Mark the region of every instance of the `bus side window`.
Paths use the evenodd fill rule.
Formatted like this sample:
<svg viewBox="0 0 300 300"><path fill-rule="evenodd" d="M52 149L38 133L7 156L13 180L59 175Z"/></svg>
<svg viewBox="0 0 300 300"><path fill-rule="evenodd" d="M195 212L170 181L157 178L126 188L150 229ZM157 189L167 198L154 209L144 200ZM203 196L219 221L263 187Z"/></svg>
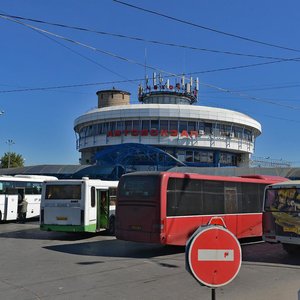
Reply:
<svg viewBox="0 0 300 300"><path fill-rule="evenodd" d="M95 207L96 199L95 187L91 187L91 207Z"/></svg>
<svg viewBox="0 0 300 300"><path fill-rule="evenodd" d="M42 184L40 183L33 183L32 186L33 187L32 190L32 194L41 194Z"/></svg>
<svg viewBox="0 0 300 300"><path fill-rule="evenodd" d="M222 181L204 180L203 183L203 214L207 215L214 214L224 214L224 184Z"/></svg>
<svg viewBox="0 0 300 300"><path fill-rule="evenodd" d="M116 205L116 188L109 188L109 196L110 202L109 200L110 205Z"/></svg>
<svg viewBox="0 0 300 300"><path fill-rule="evenodd" d="M262 207L261 207L260 203L261 203L259 190L260 188L257 184L249 183L242 183L242 206L240 212L243 213L252 213L261 212Z"/></svg>
<svg viewBox="0 0 300 300"><path fill-rule="evenodd" d="M230 185L224 187L224 201L225 213L237 213L238 211L238 200L237 191L237 187L232 185Z"/></svg>

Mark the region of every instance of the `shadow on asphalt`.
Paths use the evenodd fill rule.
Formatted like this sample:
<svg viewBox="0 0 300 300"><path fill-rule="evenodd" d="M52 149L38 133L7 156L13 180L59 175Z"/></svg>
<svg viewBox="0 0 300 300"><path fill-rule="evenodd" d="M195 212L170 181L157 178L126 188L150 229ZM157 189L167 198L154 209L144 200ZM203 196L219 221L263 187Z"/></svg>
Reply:
<svg viewBox="0 0 300 300"><path fill-rule="evenodd" d="M296 256L289 255L288 253L284 251L281 244L272 244L261 242L263 243L256 244L242 245L242 256L243 262L269 263L270 264L279 264L295 266L300 266L300 253Z"/></svg>
<svg viewBox="0 0 300 300"><path fill-rule="evenodd" d="M128 242L115 239L111 240L105 240L82 243L61 245L47 246L43 249L78 255L102 257L106 257L147 258L176 254L180 253L184 253L186 247L176 247L148 244Z"/></svg>
<svg viewBox="0 0 300 300"><path fill-rule="evenodd" d="M110 240L95 241L72 244L58 245L43 247L49 250L78 255L113 257L142 258L150 258L159 256L163 256L175 254L185 253L185 247L171 246L165 246L153 244L147 244L123 241L115 239ZM292 256L288 254L282 249L281 245L275 245L261 242L263 243L250 244L242 246L242 256L243 262L249 262L271 264L280 264L292 266L300 266L300 256Z"/></svg>
<svg viewBox="0 0 300 300"><path fill-rule="evenodd" d="M3 232L2 234L0 230L0 239L3 238L21 239L42 240L49 240L70 241L74 241L86 239L97 236L98 235L106 235L105 232L97 233L73 233L57 232L53 232L43 231L38 228L29 228L20 229L20 226L25 225L27 224L17 224L19 225L17 230L12 230L8 232Z"/></svg>

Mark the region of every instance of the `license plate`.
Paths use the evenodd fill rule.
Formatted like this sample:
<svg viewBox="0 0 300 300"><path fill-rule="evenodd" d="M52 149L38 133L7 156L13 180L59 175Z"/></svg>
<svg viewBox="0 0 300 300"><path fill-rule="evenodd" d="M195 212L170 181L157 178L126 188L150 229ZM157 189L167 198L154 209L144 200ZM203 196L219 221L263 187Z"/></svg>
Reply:
<svg viewBox="0 0 300 300"><path fill-rule="evenodd" d="M136 225L131 225L131 229L134 230L138 231L142 230L142 226Z"/></svg>
<svg viewBox="0 0 300 300"><path fill-rule="evenodd" d="M64 221L68 220L68 218L66 217L59 216L61 217L56 217L56 220L60 221Z"/></svg>

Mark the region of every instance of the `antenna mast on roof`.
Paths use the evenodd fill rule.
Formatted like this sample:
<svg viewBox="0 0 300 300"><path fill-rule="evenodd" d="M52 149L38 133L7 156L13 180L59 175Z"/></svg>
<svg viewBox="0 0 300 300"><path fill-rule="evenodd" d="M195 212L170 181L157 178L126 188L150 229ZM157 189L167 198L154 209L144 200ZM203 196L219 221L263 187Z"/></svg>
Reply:
<svg viewBox="0 0 300 300"><path fill-rule="evenodd" d="M145 77L144 78L148 77L147 76L147 49L145 46L145 51L144 55L145 57L144 56L145 62L144 64L145 68L145 70L144 68L145 72ZM147 83L146 84L147 86Z"/></svg>

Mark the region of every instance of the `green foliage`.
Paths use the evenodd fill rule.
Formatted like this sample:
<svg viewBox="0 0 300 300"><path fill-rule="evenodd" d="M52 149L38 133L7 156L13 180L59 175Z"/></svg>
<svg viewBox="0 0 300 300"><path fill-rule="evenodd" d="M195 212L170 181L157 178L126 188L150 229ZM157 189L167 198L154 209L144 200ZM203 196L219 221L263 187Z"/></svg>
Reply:
<svg viewBox="0 0 300 300"><path fill-rule="evenodd" d="M12 168L19 167L23 167L24 165L24 159L21 155L14 152L7 152L0 158L1 162L1 168L8 168L8 167Z"/></svg>

